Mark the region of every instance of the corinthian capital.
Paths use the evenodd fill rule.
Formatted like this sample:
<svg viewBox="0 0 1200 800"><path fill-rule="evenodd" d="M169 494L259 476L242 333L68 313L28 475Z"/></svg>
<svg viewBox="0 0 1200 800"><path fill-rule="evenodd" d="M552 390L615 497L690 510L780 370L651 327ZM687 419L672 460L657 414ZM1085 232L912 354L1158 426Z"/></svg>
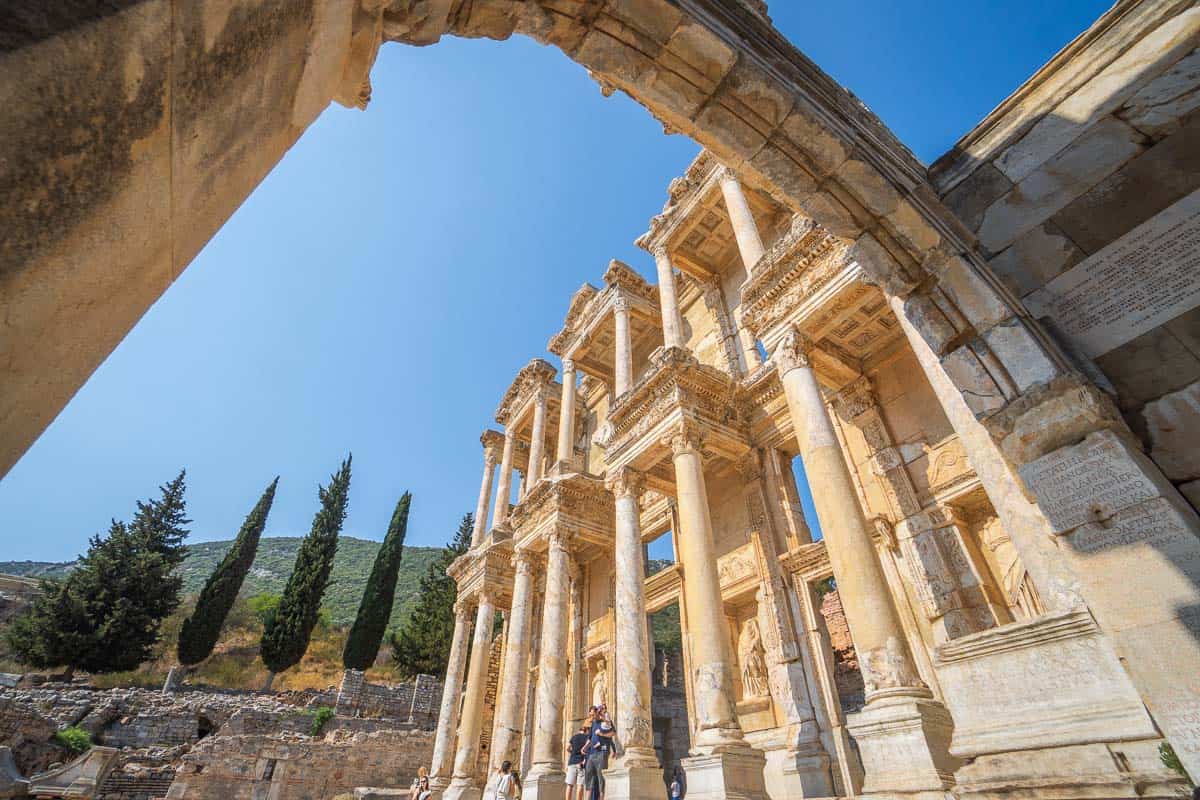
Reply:
<svg viewBox="0 0 1200 800"><path fill-rule="evenodd" d="M618 499L629 496L636 498L641 495L645 487L644 475L640 471L627 467L620 467L609 476L606 482L607 489Z"/></svg>
<svg viewBox="0 0 1200 800"><path fill-rule="evenodd" d="M548 533L548 545L550 550L561 550L570 555L573 547L574 531L562 526L556 526Z"/></svg>
<svg viewBox="0 0 1200 800"><path fill-rule="evenodd" d="M673 456L677 456L687 453L703 454L703 433L699 427L693 423L681 422L662 440L663 444L671 448Z"/></svg>
<svg viewBox="0 0 1200 800"><path fill-rule="evenodd" d="M561 361L563 374L575 372L576 366L572 357L566 356L568 357L563 357Z"/></svg>
<svg viewBox="0 0 1200 800"><path fill-rule="evenodd" d="M863 376L851 382L841 389L835 397L834 406L840 417L848 421L852 421L875 406L875 400L869 378Z"/></svg>
<svg viewBox="0 0 1200 800"><path fill-rule="evenodd" d="M484 449L485 462L494 465L499 460L504 443L504 435L494 430L485 430L480 438L481 443Z"/></svg>
<svg viewBox="0 0 1200 800"><path fill-rule="evenodd" d="M801 367L811 367L810 354L815 345L813 341L793 325L776 346L771 358L772 362L776 364L780 377L793 369Z"/></svg>
<svg viewBox="0 0 1200 800"><path fill-rule="evenodd" d="M525 547L518 547L515 552L512 559L512 563L517 575L532 576L534 573L538 564L539 556Z"/></svg>

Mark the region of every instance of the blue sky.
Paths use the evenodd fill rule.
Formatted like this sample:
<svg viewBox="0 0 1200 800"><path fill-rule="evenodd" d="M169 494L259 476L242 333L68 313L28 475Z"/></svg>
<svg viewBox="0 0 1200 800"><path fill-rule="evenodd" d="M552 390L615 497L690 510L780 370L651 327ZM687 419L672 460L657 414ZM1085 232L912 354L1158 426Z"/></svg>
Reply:
<svg viewBox="0 0 1200 800"><path fill-rule="evenodd" d="M560 327L570 295L583 281L597 282L608 260L617 256L652 278L653 262L631 243L661 208L667 184L698 152L683 136L666 136L648 113L621 94L605 100L583 70L556 51L518 37L503 43L449 40L425 49L385 45L373 72L373 102L366 113L330 107L88 382L0 485L0 559L71 559L112 517L129 518L135 502L187 466L193 540L228 539L272 476L282 475L267 535L302 535L317 506L316 490L348 450L356 457L346 534L381 539L398 494L414 491L409 544L441 545L476 501L482 460L478 437L514 374ZM778 27L823 68L857 94L926 162L932 161L1051 56L1109 7L1095 0L806 3L774 0L771 11Z"/></svg>

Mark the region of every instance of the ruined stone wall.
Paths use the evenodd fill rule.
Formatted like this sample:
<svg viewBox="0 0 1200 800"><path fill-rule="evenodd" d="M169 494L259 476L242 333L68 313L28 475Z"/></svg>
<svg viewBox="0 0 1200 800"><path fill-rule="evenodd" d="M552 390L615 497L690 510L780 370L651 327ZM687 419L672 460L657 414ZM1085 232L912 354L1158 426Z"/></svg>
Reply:
<svg viewBox="0 0 1200 800"><path fill-rule="evenodd" d="M653 675L651 709L655 748L664 771L664 776L669 776L682 758L687 757L690 744L690 726L684 682L684 671L682 653L677 650L656 649Z"/></svg>
<svg viewBox="0 0 1200 800"><path fill-rule="evenodd" d="M835 673L834 679L843 710L847 712L855 711L861 708L865 699L865 689L856 653L844 612L839 593L835 590L827 593L821 599L820 612L824 618L834 658Z"/></svg>
<svg viewBox="0 0 1200 800"><path fill-rule="evenodd" d="M413 725L426 728L435 727L442 691L442 682L430 675L418 675L414 681L397 684L376 684L366 681L363 672L356 670L346 670L338 691L329 704L333 705L339 714L369 717L380 717L405 721Z"/></svg>
<svg viewBox="0 0 1200 800"><path fill-rule="evenodd" d="M184 757L167 797L173 800L253 800L268 796L275 800L326 800L365 784L386 788L407 788L421 765L427 766L431 760L434 734L429 731L409 730L354 734L337 732L316 740L294 734L272 735L257 734L209 737L197 745Z"/></svg>
<svg viewBox="0 0 1200 800"><path fill-rule="evenodd" d="M1132 10L1114 8L932 166L929 176L946 203L977 236L993 270L1085 363L1090 358L1103 374L1096 377L1116 393L1122 411L1161 468L1195 505L1200 505L1200 269L1195 248L1200 231L1200 93L1200 9L1169 13L1168 6L1183 11L1183 3L1159 3ZM1159 284L1158 299L1142 291Z"/></svg>

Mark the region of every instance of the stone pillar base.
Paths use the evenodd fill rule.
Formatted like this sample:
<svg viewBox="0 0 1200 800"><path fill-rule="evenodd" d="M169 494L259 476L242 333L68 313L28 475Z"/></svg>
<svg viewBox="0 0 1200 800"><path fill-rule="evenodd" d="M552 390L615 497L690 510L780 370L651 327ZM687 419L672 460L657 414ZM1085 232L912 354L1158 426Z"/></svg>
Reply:
<svg viewBox="0 0 1200 800"><path fill-rule="evenodd" d="M451 781L449 786L441 793L441 800L481 800L482 796L482 791L479 787L475 786L469 778L456 778Z"/></svg>
<svg viewBox="0 0 1200 800"><path fill-rule="evenodd" d="M941 703L930 699L899 696L878 699L869 703L862 711L847 716L847 728L859 747L865 774L863 794L885 793L938 792L955 785L954 772L962 763L947 752L954 727L951 716Z"/></svg>
<svg viewBox="0 0 1200 800"><path fill-rule="evenodd" d="M767 800L763 770L766 758L760 751L747 748L739 751L696 756L683 759L681 763L685 773L688 800Z"/></svg>
<svg viewBox="0 0 1200 800"><path fill-rule="evenodd" d="M565 800L566 796L565 774L561 771L557 770L537 771L536 765L527 776L523 778L521 796L522 800Z"/></svg>
<svg viewBox="0 0 1200 800"><path fill-rule="evenodd" d="M618 766L605 773L605 800L664 800L667 795L662 769L658 767L626 767Z"/></svg>
<svg viewBox="0 0 1200 800"><path fill-rule="evenodd" d="M782 751L782 777L785 797L830 797L836 794L832 778L830 757L819 744L804 749Z"/></svg>

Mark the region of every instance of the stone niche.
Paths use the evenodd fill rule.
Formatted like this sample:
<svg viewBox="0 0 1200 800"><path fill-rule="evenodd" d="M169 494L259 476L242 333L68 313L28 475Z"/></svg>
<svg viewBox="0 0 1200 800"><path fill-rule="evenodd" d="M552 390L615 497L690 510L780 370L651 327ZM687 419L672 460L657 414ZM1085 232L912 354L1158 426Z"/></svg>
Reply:
<svg viewBox="0 0 1200 800"><path fill-rule="evenodd" d="M731 608L727 605L726 612L729 621L731 640L731 651L734 655L736 664L734 680L737 700L736 708L740 724L744 732L749 733L774 728L778 724L770 691L766 649L757 602L752 599Z"/></svg>

